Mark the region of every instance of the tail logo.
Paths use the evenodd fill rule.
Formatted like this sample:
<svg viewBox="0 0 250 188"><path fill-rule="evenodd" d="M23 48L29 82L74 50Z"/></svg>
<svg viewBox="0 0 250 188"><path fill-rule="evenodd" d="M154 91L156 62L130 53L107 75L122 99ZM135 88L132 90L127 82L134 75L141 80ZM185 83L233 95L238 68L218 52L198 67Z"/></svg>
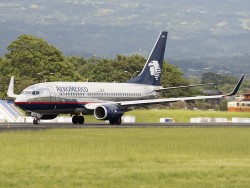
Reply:
<svg viewBox="0 0 250 188"><path fill-rule="evenodd" d="M159 64L158 61L154 60L155 61L151 61L148 65L150 68L150 74L155 77L156 80L158 80L161 73L161 69Z"/></svg>

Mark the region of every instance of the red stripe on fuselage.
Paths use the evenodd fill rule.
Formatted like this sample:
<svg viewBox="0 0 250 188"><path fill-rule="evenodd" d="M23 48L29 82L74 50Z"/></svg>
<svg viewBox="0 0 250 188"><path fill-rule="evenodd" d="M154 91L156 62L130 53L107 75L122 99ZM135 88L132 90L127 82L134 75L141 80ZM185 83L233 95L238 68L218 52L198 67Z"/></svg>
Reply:
<svg viewBox="0 0 250 188"><path fill-rule="evenodd" d="M25 104L87 104L90 102L15 102L15 104L19 105L20 103L20 105ZM92 101L91 103L93 103Z"/></svg>

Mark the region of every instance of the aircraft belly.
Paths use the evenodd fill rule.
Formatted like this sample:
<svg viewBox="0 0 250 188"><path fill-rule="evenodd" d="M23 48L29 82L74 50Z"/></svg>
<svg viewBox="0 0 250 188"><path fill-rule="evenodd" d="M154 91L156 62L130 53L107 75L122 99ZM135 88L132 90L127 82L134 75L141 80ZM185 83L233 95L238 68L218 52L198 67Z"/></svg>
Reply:
<svg viewBox="0 0 250 188"><path fill-rule="evenodd" d="M76 109L59 109L55 110L32 110L30 111L35 112L41 114L74 114L75 110Z"/></svg>
<svg viewBox="0 0 250 188"><path fill-rule="evenodd" d="M31 103L33 102L29 102L25 103L17 103L15 104L26 111L28 111L40 113L61 114L67 114L80 113L85 110L85 104L73 103L54 103L46 102L48 103L41 102L37 103L39 102Z"/></svg>
<svg viewBox="0 0 250 188"><path fill-rule="evenodd" d="M84 108L80 108L74 109L75 108L71 109L64 109L48 110L35 110L31 112L34 112L42 114L76 114L91 115L93 114L93 110L88 110Z"/></svg>

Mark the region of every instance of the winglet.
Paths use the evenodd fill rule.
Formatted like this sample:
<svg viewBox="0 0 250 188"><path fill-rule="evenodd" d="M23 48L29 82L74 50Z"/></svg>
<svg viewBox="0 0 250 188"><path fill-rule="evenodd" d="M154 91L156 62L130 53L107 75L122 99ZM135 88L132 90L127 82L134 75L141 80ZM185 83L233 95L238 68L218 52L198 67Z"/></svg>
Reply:
<svg viewBox="0 0 250 188"><path fill-rule="evenodd" d="M243 75L237 84L233 91L229 94L225 95L226 96L232 96L236 94L237 94L238 91L241 85L244 78L244 75Z"/></svg>
<svg viewBox="0 0 250 188"><path fill-rule="evenodd" d="M15 98L17 98L18 95L14 94L14 76L12 76L10 82L7 93L8 97Z"/></svg>

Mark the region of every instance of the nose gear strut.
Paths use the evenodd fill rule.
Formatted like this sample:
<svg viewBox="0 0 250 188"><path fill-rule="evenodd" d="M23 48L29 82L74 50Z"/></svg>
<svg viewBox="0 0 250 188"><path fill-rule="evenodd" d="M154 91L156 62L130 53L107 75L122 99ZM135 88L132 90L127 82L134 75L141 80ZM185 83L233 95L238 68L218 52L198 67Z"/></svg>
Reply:
<svg viewBox="0 0 250 188"><path fill-rule="evenodd" d="M31 115L31 117L34 117L33 122L33 124L40 124L40 119L41 119L43 115L41 114L32 112Z"/></svg>

